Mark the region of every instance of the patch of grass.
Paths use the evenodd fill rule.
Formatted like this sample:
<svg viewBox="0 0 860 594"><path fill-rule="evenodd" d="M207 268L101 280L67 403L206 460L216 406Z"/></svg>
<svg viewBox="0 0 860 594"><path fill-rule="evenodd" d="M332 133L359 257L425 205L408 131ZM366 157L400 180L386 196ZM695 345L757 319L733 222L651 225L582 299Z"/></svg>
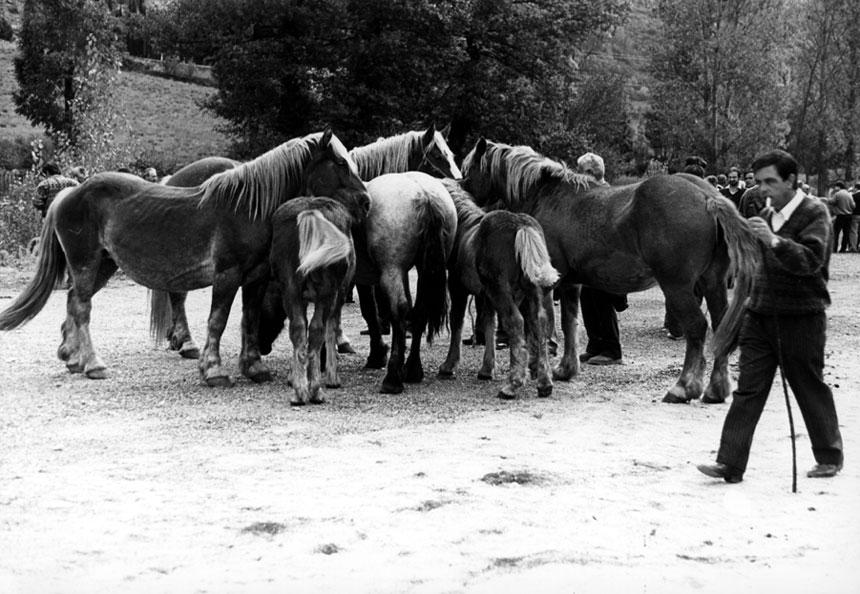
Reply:
<svg viewBox="0 0 860 594"><path fill-rule="evenodd" d="M505 470L484 475L481 479L485 483L496 486L506 484L514 483L522 485L537 484L544 483L544 478L529 471L518 471L510 472Z"/></svg>
<svg viewBox="0 0 860 594"><path fill-rule="evenodd" d="M275 522L256 522L241 529L241 533L250 533L256 535L260 535L267 534L273 536L282 532L286 529L285 525Z"/></svg>

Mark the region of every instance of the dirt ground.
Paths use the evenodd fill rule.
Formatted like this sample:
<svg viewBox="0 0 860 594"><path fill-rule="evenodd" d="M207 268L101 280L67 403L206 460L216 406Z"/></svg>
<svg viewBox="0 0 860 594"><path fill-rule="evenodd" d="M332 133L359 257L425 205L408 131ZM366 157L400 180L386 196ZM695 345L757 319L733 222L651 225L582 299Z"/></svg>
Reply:
<svg viewBox="0 0 860 594"><path fill-rule="evenodd" d="M377 393L384 372L362 370L367 348L356 304L346 306L346 327L360 354L344 357L344 389L327 392L327 404L291 409L285 377L289 344L283 337L267 360L275 371L275 382L261 387L240 379L232 389L208 389L199 383L197 367L149 341L145 290L123 279L114 280L94 301L93 337L111 376L97 382L69 374L55 356L65 299L58 291L33 322L0 338L0 593L234 592L491 593L713 592L860 593L860 429L857 355L860 351L860 254L836 254L833 259L826 375L834 390L847 454L845 470L835 479L807 479L804 472L815 463L797 406L798 493L791 493L791 444L783 394L777 382L760 424L745 481L734 486L702 476L694 464L713 461L727 405L666 405L659 401L680 370L684 345L662 337L662 295L655 290L630 296L630 309L620 315L626 365L606 368L586 366L575 381L557 383L552 398L538 400L533 389L515 402L495 399L500 383L477 381L479 350L467 349L457 380L438 380L434 374L445 355L447 335L425 350L426 381L395 396ZM0 268L0 308L6 308L32 272ZM199 343L204 337L209 291L189 296L189 318ZM234 308L223 346L228 366L237 367L239 309Z"/></svg>

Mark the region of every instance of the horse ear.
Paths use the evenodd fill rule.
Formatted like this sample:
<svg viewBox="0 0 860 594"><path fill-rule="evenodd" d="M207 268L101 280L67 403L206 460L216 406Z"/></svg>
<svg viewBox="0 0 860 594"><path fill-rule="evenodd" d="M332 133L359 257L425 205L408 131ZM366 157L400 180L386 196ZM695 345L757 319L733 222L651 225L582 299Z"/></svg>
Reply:
<svg viewBox="0 0 860 594"><path fill-rule="evenodd" d="M444 139L447 141L450 132L451 126L451 125L449 122L440 132Z"/></svg>
<svg viewBox="0 0 860 594"><path fill-rule="evenodd" d="M435 123L431 123L428 127L424 134L422 138L422 143L425 147L429 145L433 142L435 135L436 130Z"/></svg>
<svg viewBox="0 0 860 594"><path fill-rule="evenodd" d="M323 133L320 141L320 145L323 149L327 148L331 141L333 134L332 129L327 127Z"/></svg>
<svg viewBox="0 0 860 594"><path fill-rule="evenodd" d="M487 142L484 137L480 137L475 146L474 151L474 155L476 158L481 156L486 153L487 149Z"/></svg>

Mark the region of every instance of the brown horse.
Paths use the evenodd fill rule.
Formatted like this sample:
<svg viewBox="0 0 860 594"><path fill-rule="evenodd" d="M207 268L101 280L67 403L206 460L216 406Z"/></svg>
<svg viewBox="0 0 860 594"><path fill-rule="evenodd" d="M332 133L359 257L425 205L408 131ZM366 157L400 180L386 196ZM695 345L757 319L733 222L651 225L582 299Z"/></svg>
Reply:
<svg viewBox="0 0 860 594"><path fill-rule="evenodd" d="M93 177L50 205L41 236L42 246L36 277L0 316L0 330L15 329L39 313L68 268L72 280L59 355L71 372L82 372L92 378L105 378L105 365L93 348L89 328L92 295L101 289L119 267L135 281L156 291L187 291L212 285L212 305L209 318L207 342L199 361L200 374L208 385L230 385L233 379L221 368L220 341L235 294L241 286L243 301L241 372L254 381L268 381L272 376L260 359L257 336L260 305L269 275L268 256L271 240L271 216L280 204L299 195L353 196L367 191L344 147L329 130L288 142L243 165L214 176L197 188L173 188L150 183L128 174L104 173Z"/></svg>
<svg viewBox="0 0 860 594"><path fill-rule="evenodd" d="M560 279L558 272L552 267L541 227L530 215L499 210L487 213L477 206L456 180L442 180L454 202L457 213L457 234L449 263L450 325L450 345L447 358L439 370L439 377L452 377L460 360L460 338L469 294L483 300L484 336L494 336L496 312L508 336L510 351L510 368L507 385L498 392L498 398L514 399L524 384L526 363L537 380L538 397L548 397L553 390L549 369L546 339L547 317L543 302L545 292ZM478 379L492 379L495 365L495 340L487 340L483 361Z"/></svg>
<svg viewBox="0 0 860 594"><path fill-rule="evenodd" d="M291 381L295 392L290 404L321 403L325 400L320 393L320 360L322 345L326 342L326 388L340 388L337 363L336 326L340 318L336 314L342 305L344 292L355 271L355 252L351 234L353 227L363 225L369 205L369 198L363 197L350 207L328 198L300 198L292 200L280 207L273 217L273 237L269 260L272 274L269 290L264 301L260 333L278 336L286 313L290 320L289 333L293 348ZM307 310L309 302L314 304L313 317L308 327ZM280 296L280 303L270 300L274 288Z"/></svg>
<svg viewBox="0 0 860 594"><path fill-rule="evenodd" d="M574 173L562 164L543 157L528 147L513 147L480 139L463 163L464 185L480 206L493 203L498 207L530 214L542 225L553 266L561 273L562 328L565 340L563 357L554 371L554 379L567 380L580 371L576 345L579 286L585 284L619 295L643 290L659 283L668 305L680 320L687 340L686 354L680 378L664 397L664 402L687 402L702 395L705 369L704 346L708 323L697 302L693 289L697 282L703 291L714 329L720 324L727 307L726 277L732 267L735 274L735 294L732 311L742 308L750 287L759 252L756 240L734 206L705 181L686 175L658 176L630 185L615 187L598 186L592 178ZM703 398L704 402L722 402L730 394L730 384L725 353L715 357L712 374Z"/></svg>

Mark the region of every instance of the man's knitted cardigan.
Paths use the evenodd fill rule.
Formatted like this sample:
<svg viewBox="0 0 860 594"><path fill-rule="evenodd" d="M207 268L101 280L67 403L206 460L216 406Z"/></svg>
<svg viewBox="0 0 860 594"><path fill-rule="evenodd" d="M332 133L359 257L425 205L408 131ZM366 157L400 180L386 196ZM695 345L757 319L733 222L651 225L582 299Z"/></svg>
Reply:
<svg viewBox="0 0 860 594"><path fill-rule="evenodd" d="M832 227L827 207L823 202L806 196L776 234L782 239L775 248L764 247L762 260L757 271L748 307L753 312L763 314L797 315L821 312L831 303L827 285L829 278L829 264L832 247Z"/></svg>

